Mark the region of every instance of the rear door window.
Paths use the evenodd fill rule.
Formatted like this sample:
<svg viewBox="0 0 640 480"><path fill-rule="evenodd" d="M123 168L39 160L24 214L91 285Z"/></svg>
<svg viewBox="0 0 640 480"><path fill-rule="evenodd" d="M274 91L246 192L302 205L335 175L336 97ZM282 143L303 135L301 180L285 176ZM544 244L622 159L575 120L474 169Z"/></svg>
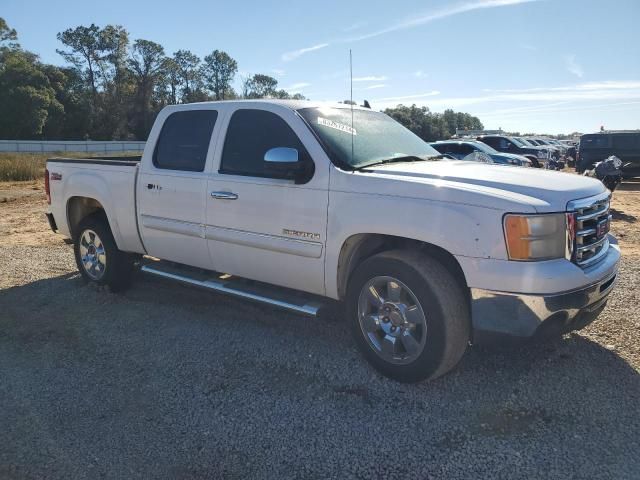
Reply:
<svg viewBox="0 0 640 480"><path fill-rule="evenodd" d="M213 130L217 117L217 111L211 110L191 110L187 111L174 112L166 118L156 144L153 156L153 163L155 167L162 169L197 172L202 172L205 166L207 153Z"/></svg>

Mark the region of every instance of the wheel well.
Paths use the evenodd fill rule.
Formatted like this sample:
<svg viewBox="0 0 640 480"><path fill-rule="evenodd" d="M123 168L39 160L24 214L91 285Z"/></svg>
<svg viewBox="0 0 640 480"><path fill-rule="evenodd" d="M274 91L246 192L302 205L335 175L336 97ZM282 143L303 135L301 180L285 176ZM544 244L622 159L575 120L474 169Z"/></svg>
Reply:
<svg viewBox="0 0 640 480"><path fill-rule="evenodd" d="M464 273L458 262L452 254L440 247L426 242L388 235L376 234L356 234L346 240L341 249L338 265L338 293L341 300L345 298L349 279L356 267L369 257L382 252L392 250L417 250L437 260L451 273L467 295L469 291Z"/></svg>
<svg viewBox="0 0 640 480"><path fill-rule="evenodd" d="M67 217L71 238L74 239L77 233L77 228L81 221L90 215L100 212L104 214L104 208L100 203L100 202L92 198L86 197L71 197L67 204Z"/></svg>

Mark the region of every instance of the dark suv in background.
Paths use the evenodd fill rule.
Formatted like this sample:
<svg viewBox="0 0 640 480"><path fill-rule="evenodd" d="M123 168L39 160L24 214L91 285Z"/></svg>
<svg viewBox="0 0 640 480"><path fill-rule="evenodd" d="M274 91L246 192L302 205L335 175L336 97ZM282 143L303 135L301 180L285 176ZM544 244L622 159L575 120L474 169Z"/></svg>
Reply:
<svg viewBox="0 0 640 480"><path fill-rule="evenodd" d="M483 135L476 138L478 140L501 152L521 155L530 159L534 167L543 167L546 162L550 159L550 150L543 147L526 145L521 141L513 137L498 135Z"/></svg>
<svg viewBox="0 0 640 480"><path fill-rule="evenodd" d="M634 131L613 131L590 134L583 135L580 140L577 152L576 165L576 171L580 173L593 168L595 163L614 155L622 160L623 164L631 163L630 165L623 168L623 173L626 178L640 176L640 130Z"/></svg>

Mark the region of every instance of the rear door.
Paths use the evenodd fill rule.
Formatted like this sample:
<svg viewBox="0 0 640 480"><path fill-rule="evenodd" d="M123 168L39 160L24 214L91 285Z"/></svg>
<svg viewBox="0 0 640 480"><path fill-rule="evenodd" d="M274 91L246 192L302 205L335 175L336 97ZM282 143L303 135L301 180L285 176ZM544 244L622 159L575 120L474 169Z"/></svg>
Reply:
<svg viewBox="0 0 640 480"><path fill-rule="evenodd" d="M139 226L147 253L156 257L202 268L212 268L204 233L207 182L206 166L213 154L214 143L212 139L216 136L219 112L214 109L197 109L189 109L174 111L168 114L162 124L162 117L158 121L162 125L161 132L152 132L149 142L156 138L154 152L146 152L138 182L138 196Z"/></svg>
<svg viewBox="0 0 640 480"><path fill-rule="evenodd" d="M291 180L274 178L265 170L264 157L268 150L281 147L296 149L300 157L310 162L325 154L300 117L292 110L274 105L265 104L249 108L243 106L230 113L225 138L218 150L215 171L208 182L207 194L206 233L213 264L216 270L238 276L319 294L324 293L324 260L326 237L329 168L328 161L315 161L313 177L305 184L296 184Z"/></svg>

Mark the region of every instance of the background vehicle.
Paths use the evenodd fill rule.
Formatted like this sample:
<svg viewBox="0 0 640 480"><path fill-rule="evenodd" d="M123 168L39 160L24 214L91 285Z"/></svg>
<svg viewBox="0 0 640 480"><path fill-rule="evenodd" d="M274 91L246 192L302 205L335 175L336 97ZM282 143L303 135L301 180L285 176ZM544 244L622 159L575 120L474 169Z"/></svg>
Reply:
<svg viewBox="0 0 640 480"><path fill-rule="evenodd" d="M49 159L46 176L50 226L72 239L78 268L85 280L117 290L128 287L134 262L142 260L142 272L312 316L320 315L324 304L342 300L355 342L372 365L385 375L406 382L438 377L456 366L470 341L478 343L488 338L528 338L580 328L598 317L615 282L620 254L614 239L608 233L609 193L600 182L580 176L535 170L527 171L460 161L443 161L436 150L385 114L364 108L299 101L258 100L174 105L160 111L140 159Z"/></svg>
<svg viewBox="0 0 640 480"><path fill-rule="evenodd" d="M518 137L518 140L523 141L527 141L531 144L539 146L544 148L548 150L551 158L558 160L561 155L561 148L557 146L552 144L548 141L544 139L537 137L530 137L522 138Z"/></svg>
<svg viewBox="0 0 640 480"><path fill-rule="evenodd" d="M475 152L481 152L487 154L493 163L518 166L531 167L532 162L527 158L520 155L504 153L499 152L483 142L467 140L467 141L446 140L430 143L430 145L442 154L448 154L457 159L462 160L466 158L471 154Z"/></svg>
<svg viewBox="0 0 640 480"><path fill-rule="evenodd" d="M614 192L623 179L623 164L621 160L615 156L611 156L601 162L597 162L593 170L585 170L584 175L593 177L603 182L606 188L612 192Z"/></svg>
<svg viewBox="0 0 640 480"><path fill-rule="evenodd" d="M634 131L606 131L601 133L587 134L581 137L578 149L576 161L576 171L582 173L586 170L593 169L596 163L605 159L612 155L618 157L625 165L623 168L623 174L625 178L640 176L640 130Z"/></svg>
<svg viewBox="0 0 640 480"><path fill-rule="evenodd" d="M534 167L542 167L546 161L550 158L549 150L545 148L536 146L527 146L520 141L512 137L500 135L485 135L477 137L477 140L482 142L488 145L494 149L500 152L515 154L523 156L530 159Z"/></svg>

